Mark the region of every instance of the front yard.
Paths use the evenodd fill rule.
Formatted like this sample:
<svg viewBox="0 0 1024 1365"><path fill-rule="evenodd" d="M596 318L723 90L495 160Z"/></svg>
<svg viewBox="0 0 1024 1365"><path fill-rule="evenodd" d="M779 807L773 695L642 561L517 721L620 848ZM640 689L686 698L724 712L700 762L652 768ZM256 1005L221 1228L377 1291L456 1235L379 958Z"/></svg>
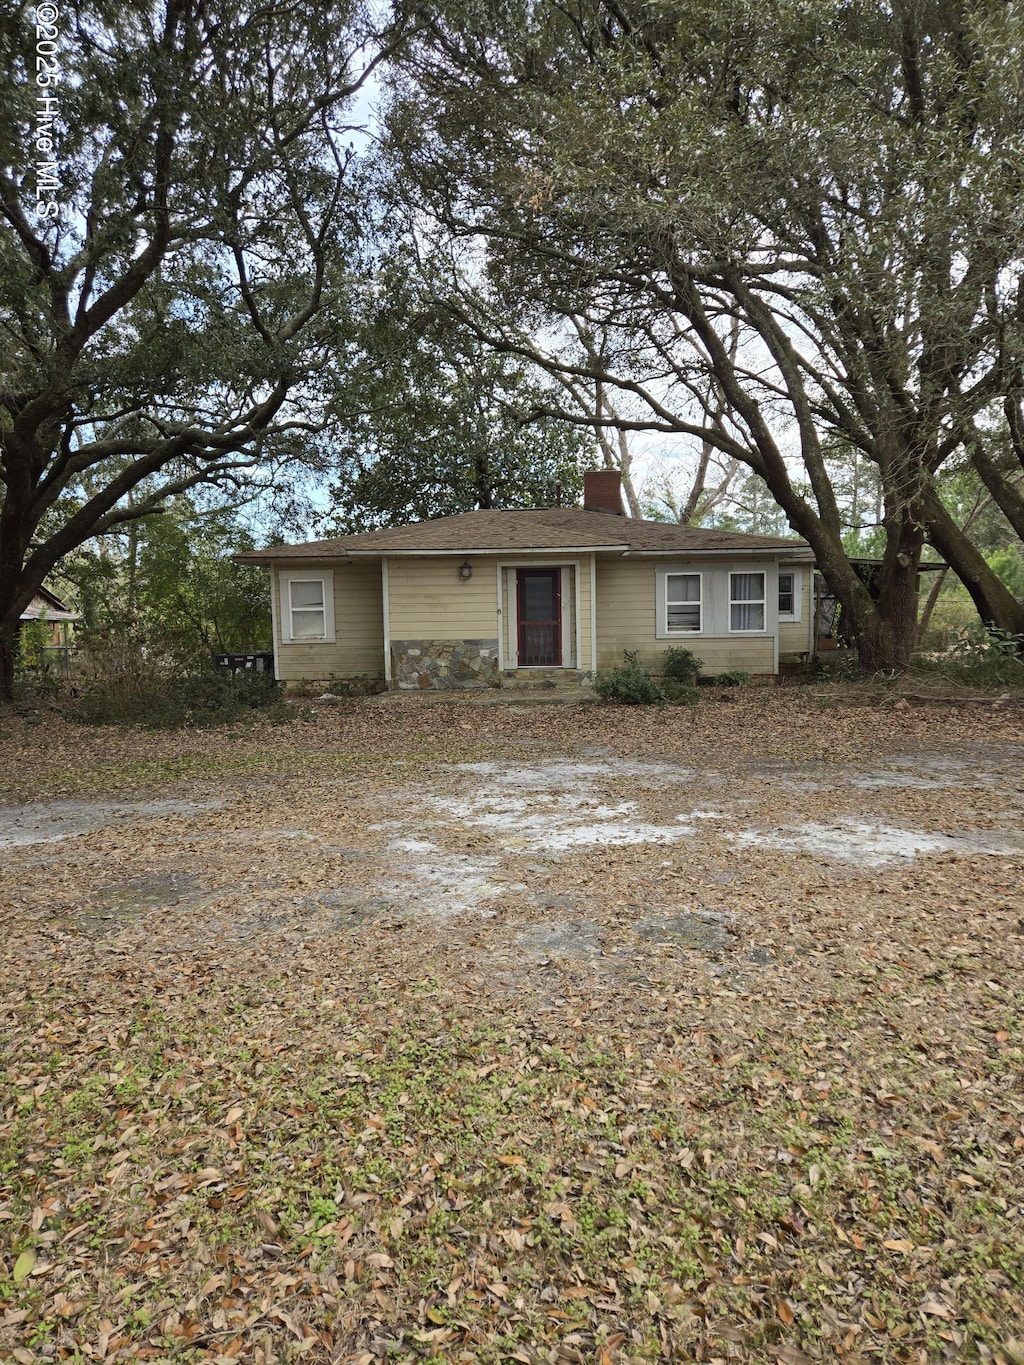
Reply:
<svg viewBox="0 0 1024 1365"><path fill-rule="evenodd" d="M1018 705L898 705L885 696L846 702L785 690L753 690L664 711L404 697L326 705L287 725L170 736L0 720L3 1083L0 1095L0 1358L32 1361L463 1362L801 1361L1024 1361L1024 975L1024 713Z"/></svg>

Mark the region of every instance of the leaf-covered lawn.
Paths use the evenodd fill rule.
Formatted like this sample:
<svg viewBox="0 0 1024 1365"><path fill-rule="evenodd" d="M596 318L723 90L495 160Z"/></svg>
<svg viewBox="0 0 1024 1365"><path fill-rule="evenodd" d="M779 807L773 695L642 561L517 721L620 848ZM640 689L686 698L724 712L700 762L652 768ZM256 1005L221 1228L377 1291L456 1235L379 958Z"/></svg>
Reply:
<svg viewBox="0 0 1024 1365"><path fill-rule="evenodd" d="M1024 1359L1024 1094L1022 1087L1024 725L1017 707L846 705L768 690L664 712L415 699L347 703L286 726L167 737L4 721L0 749L8 806L0 810L4 1071L0 1101L0 1357L13 1360L322 1362L939 1361ZM49 814L70 837L38 843Z"/></svg>

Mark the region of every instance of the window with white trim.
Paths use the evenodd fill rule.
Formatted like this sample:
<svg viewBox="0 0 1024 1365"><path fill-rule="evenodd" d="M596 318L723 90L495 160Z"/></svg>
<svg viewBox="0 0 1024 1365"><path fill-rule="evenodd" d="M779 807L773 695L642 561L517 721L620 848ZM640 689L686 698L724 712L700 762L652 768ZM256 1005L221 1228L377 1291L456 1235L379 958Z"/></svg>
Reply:
<svg viewBox="0 0 1024 1365"><path fill-rule="evenodd" d="M766 576L764 572L748 573L730 573L730 632L763 632L765 628L765 584Z"/></svg>
<svg viewBox="0 0 1024 1365"><path fill-rule="evenodd" d="M793 621L800 621L800 582L799 571L792 569L780 569L778 575L778 615L780 620Z"/></svg>
<svg viewBox="0 0 1024 1365"><path fill-rule="evenodd" d="M334 640L333 575L329 573L318 574L295 572L281 575L282 623L282 637L284 641L298 643Z"/></svg>
<svg viewBox="0 0 1024 1365"><path fill-rule="evenodd" d="M700 573L666 573L665 578L665 609L666 615L665 634L700 633L702 623L702 586Z"/></svg>

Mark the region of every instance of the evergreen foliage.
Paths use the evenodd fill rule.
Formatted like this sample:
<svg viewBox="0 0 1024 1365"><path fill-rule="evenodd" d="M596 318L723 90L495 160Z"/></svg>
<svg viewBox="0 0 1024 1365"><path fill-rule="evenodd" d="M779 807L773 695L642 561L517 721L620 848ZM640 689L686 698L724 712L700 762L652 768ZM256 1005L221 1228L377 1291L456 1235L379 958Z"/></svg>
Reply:
<svg viewBox="0 0 1024 1365"><path fill-rule="evenodd" d="M280 481L282 468L317 454L316 435L325 426L329 395L348 348L349 320L365 265L366 175L352 143L348 106L376 67L403 40L405 15L380 18L359 0L326 7L310 2L253 8L234 0L168 0L142 7L111 6L102 0L67 0L59 14L59 76L51 89L36 77L35 9L25 8L0 26L4 118L0 122L0 313L6 341L0 384L0 700L10 696L17 619L34 592L68 555L93 538L161 508L169 497L205 483ZM40 207L34 149L38 95L44 87L56 104L58 187Z"/></svg>
<svg viewBox="0 0 1024 1365"><path fill-rule="evenodd" d="M623 662L604 672L599 673L594 684L594 691L603 699L626 705L649 705L664 702L665 691L652 675L650 670L642 664L636 651L624 651Z"/></svg>

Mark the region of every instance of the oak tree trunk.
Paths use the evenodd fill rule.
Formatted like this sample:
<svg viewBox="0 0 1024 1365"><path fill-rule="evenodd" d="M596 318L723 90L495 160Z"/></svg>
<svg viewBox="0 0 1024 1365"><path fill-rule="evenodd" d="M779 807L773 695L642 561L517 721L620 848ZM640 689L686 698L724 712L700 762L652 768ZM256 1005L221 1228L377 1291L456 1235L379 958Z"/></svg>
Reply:
<svg viewBox="0 0 1024 1365"><path fill-rule="evenodd" d="M5 617L0 623L0 705L13 703L14 677L18 643L18 623L16 617L12 626L9 617Z"/></svg>
<svg viewBox="0 0 1024 1365"><path fill-rule="evenodd" d="M925 537L923 527L907 514L902 514L898 523L889 527L885 553L875 586L874 609L858 635L858 652L861 665L865 671L903 671L909 666L916 638L919 563Z"/></svg>

